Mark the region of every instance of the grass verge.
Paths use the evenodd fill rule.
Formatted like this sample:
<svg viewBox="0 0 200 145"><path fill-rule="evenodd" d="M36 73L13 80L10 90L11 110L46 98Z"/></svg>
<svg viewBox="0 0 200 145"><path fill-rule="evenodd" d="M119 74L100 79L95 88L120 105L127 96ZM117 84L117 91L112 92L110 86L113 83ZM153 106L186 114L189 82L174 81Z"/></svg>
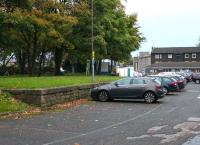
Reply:
<svg viewBox="0 0 200 145"><path fill-rule="evenodd" d="M28 109L29 107L28 105L19 101L14 99L15 98L10 97L10 95L4 94L0 94L0 113L13 112L22 111Z"/></svg>
<svg viewBox="0 0 200 145"><path fill-rule="evenodd" d="M60 104L54 105L50 107L46 108L35 107L31 106L27 107L23 108L25 109L19 110L16 112L11 112L11 110L10 110L7 112L0 113L0 119L23 119L30 118L34 115L39 115L51 112L61 112L67 109L84 104L88 104L90 101L87 100L89 99L78 99L80 100L75 100L68 102L67 102Z"/></svg>
<svg viewBox="0 0 200 145"><path fill-rule="evenodd" d="M76 85L87 84L92 83L91 78L91 76L84 76L78 75L76 76L47 76L37 77L19 76L14 76L4 77L0 77L0 88L17 89L23 88L28 89L44 88L55 87L68 86L72 85ZM95 76L95 83L113 81L114 81L120 78L116 76Z"/></svg>

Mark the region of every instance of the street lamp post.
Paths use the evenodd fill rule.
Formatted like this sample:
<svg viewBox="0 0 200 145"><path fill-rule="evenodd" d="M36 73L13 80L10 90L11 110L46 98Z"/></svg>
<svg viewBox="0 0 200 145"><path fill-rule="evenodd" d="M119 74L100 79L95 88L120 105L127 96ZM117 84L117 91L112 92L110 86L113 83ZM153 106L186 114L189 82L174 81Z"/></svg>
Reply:
<svg viewBox="0 0 200 145"><path fill-rule="evenodd" d="M91 8L92 22L92 80L94 83L94 13L93 0L91 0Z"/></svg>

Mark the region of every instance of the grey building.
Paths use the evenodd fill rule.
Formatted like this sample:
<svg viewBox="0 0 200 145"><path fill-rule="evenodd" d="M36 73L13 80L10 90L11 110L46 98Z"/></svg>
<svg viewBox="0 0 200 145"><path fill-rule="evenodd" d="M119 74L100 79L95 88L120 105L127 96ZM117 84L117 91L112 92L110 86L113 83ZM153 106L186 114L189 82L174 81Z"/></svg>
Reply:
<svg viewBox="0 0 200 145"><path fill-rule="evenodd" d="M199 72L200 70L200 47L165 47L161 48L152 48L151 59L152 64L146 67L147 68L152 72L171 71L190 70L191 70L194 72Z"/></svg>
<svg viewBox="0 0 200 145"><path fill-rule="evenodd" d="M139 73L144 73L145 71L145 67L151 65L151 57L150 52L139 52L139 56L135 57L134 58L133 62L134 66L134 71L141 72Z"/></svg>

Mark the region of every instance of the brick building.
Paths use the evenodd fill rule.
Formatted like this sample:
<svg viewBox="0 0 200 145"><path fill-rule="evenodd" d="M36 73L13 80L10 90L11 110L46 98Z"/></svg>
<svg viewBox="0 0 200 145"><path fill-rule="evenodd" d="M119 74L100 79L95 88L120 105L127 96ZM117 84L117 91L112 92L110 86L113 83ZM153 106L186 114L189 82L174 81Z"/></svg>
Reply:
<svg viewBox="0 0 200 145"><path fill-rule="evenodd" d="M174 71L187 70L191 70L194 72L200 72L200 47L164 47L162 48L152 48L151 57L151 63L153 63L145 68L149 70L149 72Z"/></svg>
<svg viewBox="0 0 200 145"><path fill-rule="evenodd" d="M134 71L136 71L142 73L145 71L145 67L151 65L151 57L150 52L139 52L139 56L135 57L134 58L133 62L134 66Z"/></svg>

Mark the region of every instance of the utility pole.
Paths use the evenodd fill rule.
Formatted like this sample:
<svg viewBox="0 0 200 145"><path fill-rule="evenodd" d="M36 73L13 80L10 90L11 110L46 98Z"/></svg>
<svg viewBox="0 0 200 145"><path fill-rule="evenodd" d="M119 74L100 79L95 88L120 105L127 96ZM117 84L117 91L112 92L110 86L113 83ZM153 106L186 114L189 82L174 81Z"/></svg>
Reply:
<svg viewBox="0 0 200 145"><path fill-rule="evenodd" d="M92 22L92 82L94 82L94 54L95 56L94 49L94 7L93 3L94 5L93 0L91 0L91 8Z"/></svg>

